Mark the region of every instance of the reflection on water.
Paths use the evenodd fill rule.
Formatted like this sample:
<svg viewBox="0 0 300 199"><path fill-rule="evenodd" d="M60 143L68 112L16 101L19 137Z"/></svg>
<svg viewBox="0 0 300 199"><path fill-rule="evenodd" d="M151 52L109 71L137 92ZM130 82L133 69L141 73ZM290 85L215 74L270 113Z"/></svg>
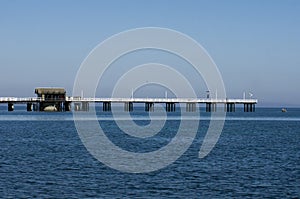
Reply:
<svg viewBox="0 0 300 199"><path fill-rule="evenodd" d="M179 110L169 113L167 118L164 113L156 110L155 114L151 113L151 118L149 117L149 113L145 112L142 107L137 107L134 111L127 114L121 110L115 113L98 111L101 108L97 109L97 120L104 120L108 121L115 120L178 120L216 120L223 119L216 116L212 118L210 113L206 113L204 109L200 109L200 113L185 113L181 115ZM269 108L257 108L256 112L252 113L244 113L242 109L237 109L237 111L233 113L226 113L226 120L241 121L300 121L300 117L299 113L300 109L289 109L289 112L283 113L281 109ZM13 112L8 112L5 110L3 110L3 105L0 111L0 121L60 121L58 120L67 121L72 121L74 120L72 112L27 112L24 110L17 110ZM91 113L83 112L77 112L81 115L76 119L85 120L93 120L95 119Z"/></svg>

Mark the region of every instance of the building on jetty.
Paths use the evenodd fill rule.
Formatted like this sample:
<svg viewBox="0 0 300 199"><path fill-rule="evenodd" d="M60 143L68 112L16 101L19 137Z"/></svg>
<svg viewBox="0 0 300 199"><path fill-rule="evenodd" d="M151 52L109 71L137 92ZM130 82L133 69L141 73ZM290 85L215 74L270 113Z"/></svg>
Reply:
<svg viewBox="0 0 300 199"><path fill-rule="evenodd" d="M36 97L41 99L41 101L40 102L34 103L34 109L40 111L69 111L70 109L70 103L66 103L66 92L64 88L36 88L35 90L35 94L38 96Z"/></svg>

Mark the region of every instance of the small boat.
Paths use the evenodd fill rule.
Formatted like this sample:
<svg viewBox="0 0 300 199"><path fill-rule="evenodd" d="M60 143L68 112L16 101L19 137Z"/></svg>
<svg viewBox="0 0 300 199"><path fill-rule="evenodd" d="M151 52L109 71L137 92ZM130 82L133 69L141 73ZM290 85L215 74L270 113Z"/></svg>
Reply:
<svg viewBox="0 0 300 199"><path fill-rule="evenodd" d="M57 111L57 108L54 106L48 106L44 108L44 111L48 112L46 111L50 112L54 112Z"/></svg>
<svg viewBox="0 0 300 199"><path fill-rule="evenodd" d="M283 112L287 112L287 109L283 108L282 109L281 111Z"/></svg>

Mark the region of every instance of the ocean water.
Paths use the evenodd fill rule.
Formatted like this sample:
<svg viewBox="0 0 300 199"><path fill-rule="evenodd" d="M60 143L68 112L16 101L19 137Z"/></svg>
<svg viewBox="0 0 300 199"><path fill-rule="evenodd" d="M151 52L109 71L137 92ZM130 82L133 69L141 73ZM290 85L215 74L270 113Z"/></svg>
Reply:
<svg viewBox="0 0 300 199"><path fill-rule="evenodd" d="M244 113L240 108L234 113L228 113L222 133L215 147L208 156L202 159L198 159L198 153L209 124L210 114L201 110L200 119L200 125L197 135L189 149L176 161L163 169L148 173L136 174L120 172L109 167L100 162L90 154L82 143L76 130L73 119L72 113L52 113L26 112L24 107L16 107L15 112L7 112L5 106L0 106L0 198L7 198L144 198L300 198L300 109L288 109L288 113L282 113L280 109L257 108L255 113ZM125 149L140 152L154 151L167 144L174 136L180 122L180 113L178 112L168 114L168 118L161 132L151 138L144 140L124 135L114 121L110 113L101 112L97 113L101 127L105 130L106 135L117 145ZM130 114L138 125L145 125L149 123L147 114L140 108Z"/></svg>

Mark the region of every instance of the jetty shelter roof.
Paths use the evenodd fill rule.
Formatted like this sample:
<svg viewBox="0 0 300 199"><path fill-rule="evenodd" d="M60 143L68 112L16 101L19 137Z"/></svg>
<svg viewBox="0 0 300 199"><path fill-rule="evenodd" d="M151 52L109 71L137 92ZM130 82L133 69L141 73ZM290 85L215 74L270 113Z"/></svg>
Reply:
<svg viewBox="0 0 300 199"><path fill-rule="evenodd" d="M64 88L35 88L35 94L41 95L42 94L66 94L66 92Z"/></svg>

